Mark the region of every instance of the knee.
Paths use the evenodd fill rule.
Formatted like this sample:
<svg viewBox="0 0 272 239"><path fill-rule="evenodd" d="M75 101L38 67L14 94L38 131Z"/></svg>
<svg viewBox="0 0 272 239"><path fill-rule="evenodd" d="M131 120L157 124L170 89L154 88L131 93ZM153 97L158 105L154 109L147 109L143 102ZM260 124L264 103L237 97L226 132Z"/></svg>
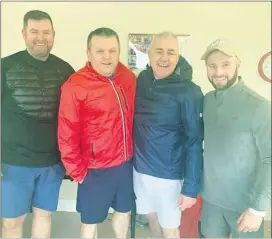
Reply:
<svg viewBox="0 0 272 239"><path fill-rule="evenodd" d="M22 227L24 220L25 217L17 217L19 218L15 218L9 219L11 218L3 219L2 220L2 226L4 230L12 230L17 229L21 227Z"/></svg>
<svg viewBox="0 0 272 239"><path fill-rule="evenodd" d="M123 213L118 212L114 212L113 218L116 220L117 218L118 222L120 220L121 221L125 221L129 219L130 213L129 212Z"/></svg>
<svg viewBox="0 0 272 239"><path fill-rule="evenodd" d="M153 223L158 223L158 218L157 213L150 213L145 215L149 222L150 223L155 224Z"/></svg>
<svg viewBox="0 0 272 239"><path fill-rule="evenodd" d="M179 228L176 228L172 229L163 229L164 238L173 238L171 239L176 238L180 238Z"/></svg>
<svg viewBox="0 0 272 239"><path fill-rule="evenodd" d="M81 223L81 229L83 230L96 231L97 229L97 224L89 224Z"/></svg>
<svg viewBox="0 0 272 239"><path fill-rule="evenodd" d="M115 233L116 238L127 238L127 236L129 228L129 217L130 213L124 213L114 212L114 215L112 221L112 226Z"/></svg>
<svg viewBox="0 0 272 239"><path fill-rule="evenodd" d="M114 228L117 228L121 226L121 227L126 226L124 227L128 226L129 222L129 218L130 214L129 212L125 213L115 212L114 213L112 220L112 224Z"/></svg>
<svg viewBox="0 0 272 239"><path fill-rule="evenodd" d="M39 218L50 219L52 214L51 212L47 211L42 209L36 208L33 207L33 217L35 218Z"/></svg>
<svg viewBox="0 0 272 239"><path fill-rule="evenodd" d="M81 227L81 238L97 238L97 224L83 224L82 222Z"/></svg>

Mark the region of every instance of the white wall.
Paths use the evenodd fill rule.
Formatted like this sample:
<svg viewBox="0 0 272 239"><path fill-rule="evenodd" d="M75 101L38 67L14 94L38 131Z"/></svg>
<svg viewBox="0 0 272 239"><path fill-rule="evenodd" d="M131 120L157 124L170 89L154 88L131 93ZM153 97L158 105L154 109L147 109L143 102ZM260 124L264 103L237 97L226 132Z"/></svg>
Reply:
<svg viewBox="0 0 272 239"><path fill-rule="evenodd" d="M271 4L266 2L153 2L73 2L21 3L3 2L1 10L2 19L1 23L2 27L2 57L24 48L24 43L21 36L21 32L23 15L29 10L40 9L49 13L53 19L56 31L56 41L52 52L62 57L73 65L76 70L82 67L86 60L85 50L86 46L86 39L90 31L101 26L107 26L113 28L120 35L121 45L121 59L126 65L127 61L127 38L129 33L156 33L165 30L172 31L177 34L188 34L192 35L190 44L191 58L194 69L194 80L201 85L204 93L212 89L207 80L205 69L200 57L209 43L219 37L225 37L234 42L239 50L238 54L242 60L241 71L246 83L267 98L271 99L270 83L265 82L258 76L257 65L259 60L262 55L271 50Z"/></svg>

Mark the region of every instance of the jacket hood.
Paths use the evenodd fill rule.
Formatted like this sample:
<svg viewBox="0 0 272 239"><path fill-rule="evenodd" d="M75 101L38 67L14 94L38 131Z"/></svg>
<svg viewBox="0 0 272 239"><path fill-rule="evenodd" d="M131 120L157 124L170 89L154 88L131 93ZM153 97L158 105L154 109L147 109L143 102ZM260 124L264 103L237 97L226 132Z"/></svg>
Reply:
<svg viewBox="0 0 272 239"><path fill-rule="evenodd" d="M179 55L179 60L175 69L171 75L163 79L168 79L168 78L172 79L176 79L177 76L179 80L184 81L192 81L192 71L193 73L192 67L184 57L180 56ZM152 74L153 78L154 76L153 71L150 65L146 65L148 66L146 68L149 74Z"/></svg>

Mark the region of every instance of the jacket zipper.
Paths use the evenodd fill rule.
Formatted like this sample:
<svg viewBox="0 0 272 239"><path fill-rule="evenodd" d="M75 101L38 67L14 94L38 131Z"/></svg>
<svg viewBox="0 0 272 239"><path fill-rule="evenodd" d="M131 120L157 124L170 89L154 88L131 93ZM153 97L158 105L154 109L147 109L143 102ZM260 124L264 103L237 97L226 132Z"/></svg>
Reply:
<svg viewBox="0 0 272 239"><path fill-rule="evenodd" d="M122 89L120 89L123 96L126 108L128 111L128 106L126 98Z"/></svg>
<svg viewBox="0 0 272 239"><path fill-rule="evenodd" d="M109 79L110 82L113 88L118 100L121 112L122 120L123 134L124 138L124 142L125 156L125 162L127 159L127 151L126 134L125 119L124 111L122 106L120 97L116 89L115 85L112 80Z"/></svg>
<svg viewBox="0 0 272 239"><path fill-rule="evenodd" d="M91 146L92 160L93 164L94 164L96 160L95 159L94 149L94 145L92 142Z"/></svg>

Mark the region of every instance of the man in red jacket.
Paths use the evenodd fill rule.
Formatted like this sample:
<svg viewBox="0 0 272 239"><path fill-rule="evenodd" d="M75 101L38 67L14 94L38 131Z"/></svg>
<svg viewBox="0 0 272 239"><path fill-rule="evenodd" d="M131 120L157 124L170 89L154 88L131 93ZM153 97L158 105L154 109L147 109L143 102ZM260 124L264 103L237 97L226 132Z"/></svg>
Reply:
<svg viewBox="0 0 272 239"><path fill-rule="evenodd" d="M70 78L62 87L59 114L58 137L62 160L69 176L79 183L77 195L77 210L81 215L81 238L97 238L97 224L102 222L106 219L110 206L115 210L113 217L113 230L117 238L126 238L129 226L129 213L133 204L133 177L131 160L133 151L132 138L132 132L136 79L133 73L119 61L120 51L119 37L116 32L108 28L99 28L90 33L87 40L87 51L88 61L85 66L74 74Z"/></svg>

